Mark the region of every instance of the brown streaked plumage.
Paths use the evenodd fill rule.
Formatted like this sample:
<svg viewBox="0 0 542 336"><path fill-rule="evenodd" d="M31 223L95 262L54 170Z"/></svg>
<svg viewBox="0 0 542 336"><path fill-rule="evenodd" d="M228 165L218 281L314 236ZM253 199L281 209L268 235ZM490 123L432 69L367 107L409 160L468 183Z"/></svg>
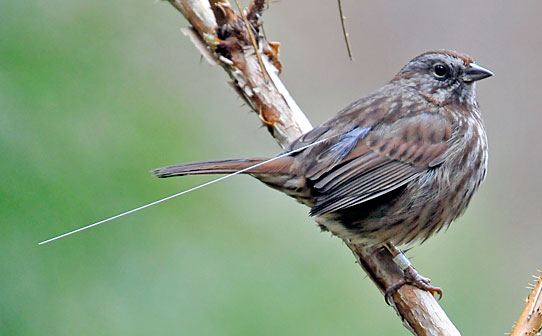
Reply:
<svg viewBox="0 0 542 336"><path fill-rule="evenodd" d="M479 111L475 93L475 82L493 74L489 71L475 64L470 57L451 51L440 50L425 53L413 59L387 84L365 97L351 104L330 119L294 141L285 151L289 151L323 139L329 140L304 150L253 169L246 172L268 185L289 195L311 208L310 213L325 228L341 238L370 245L383 243L401 245L425 240L433 234L446 227L465 210L472 196L485 177L487 164L487 139ZM160 168L154 171L155 176L164 177L200 174L225 174L243 169L266 159L227 160L190 163Z"/></svg>
<svg viewBox="0 0 542 336"><path fill-rule="evenodd" d="M485 176L487 163L487 141L475 96L474 82L491 74L480 69L474 79L466 79L468 70L473 61L470 57L454 52L441 50L422 54L405 66L391 82L368 96L355 102L324 123L293 142L286 151L329 137L326 142L247 172L265 183L294 197L311 207L310 215L322 217L327 229L344 238L367 243L380 243L389 241L395 244L402 244L425 239L448 224L463 212L474 193ZM214 174L234 172L266 159L247 159L189 163L157 169L153 173L159 177L199 174ZM448 67L442 79L434 73L436 64Z"/></svg>

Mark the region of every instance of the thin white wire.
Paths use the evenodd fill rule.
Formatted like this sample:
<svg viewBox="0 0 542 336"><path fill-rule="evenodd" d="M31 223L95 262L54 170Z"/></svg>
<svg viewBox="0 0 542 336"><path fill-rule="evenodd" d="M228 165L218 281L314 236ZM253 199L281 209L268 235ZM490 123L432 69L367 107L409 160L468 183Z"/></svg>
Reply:
<svg viewBox="0 0 542 336"><path fill-rule="evenodd" d="M227 175L226 175L189 189L169 196L133 209L97 222L60 235L38 243L38 245L43 245L48 243L68 236L91 228L127 215L144 209L169 200L191 192L234 176L281 158L300 151L325 141L329 139L323 139L310 144L309 144L288 152L281 154L277 156Z"/></svg>

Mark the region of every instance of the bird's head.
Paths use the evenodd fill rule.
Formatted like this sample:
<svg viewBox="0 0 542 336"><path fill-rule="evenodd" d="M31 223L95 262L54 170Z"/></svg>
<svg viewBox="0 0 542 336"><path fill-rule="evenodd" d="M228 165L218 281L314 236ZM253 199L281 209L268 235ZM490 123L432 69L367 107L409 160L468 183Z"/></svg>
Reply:
<svg viewBox="0 0 542 336"><path fill-rule="evenodd" d="M493 75L492 72L476 64L469 56L451 51L443 50L438 50L424 53L410 61L396 76L392 81L408 87L416 91L426 99L431 102L441 106L452 103L476 105L475 82Z"/></svg>

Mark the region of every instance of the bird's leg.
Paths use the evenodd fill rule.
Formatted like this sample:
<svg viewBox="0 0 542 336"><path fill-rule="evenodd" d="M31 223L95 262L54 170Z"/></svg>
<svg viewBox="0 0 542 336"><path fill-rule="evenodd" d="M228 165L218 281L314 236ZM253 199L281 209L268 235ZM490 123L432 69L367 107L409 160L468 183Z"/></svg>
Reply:
<svg viewBox="0 0 542 336"><path fill-rule="evenodd" d="M417 272L403 252L396 247L392 243L388 242L383 244L386 249L392 254L393 260L400 268L404 272L404 277L386 289L385 296L385 301L389 304L391 296L396 293L399 288L406 284L409 284L431 293L432 295L439 294L439 300L442 296L442 292L441 288L432 286L430 284L430 279L422 276Z"/></svg>

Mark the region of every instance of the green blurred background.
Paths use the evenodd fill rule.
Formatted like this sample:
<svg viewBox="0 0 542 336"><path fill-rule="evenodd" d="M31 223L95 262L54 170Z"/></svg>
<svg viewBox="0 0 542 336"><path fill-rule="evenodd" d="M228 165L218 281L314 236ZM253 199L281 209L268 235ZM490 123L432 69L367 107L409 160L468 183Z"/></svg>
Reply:
<svg viewBox="0 0 542 336"><path fill-rule="evenodd" d="M193 160L272 155L280 149L228 86L222 70L208 66L178 29L187 25L181 15L166 2L124 0L110 1L0 1L0 207L0 335L408 335L397 316L354 262L354 258L340 240L321 233L307 216L307 208L249 178L239 177L40 248L37 242L209 180L208 176L161 180L152 178L147 171L156 167ZM488 178L467 212L451 229L408 252L418 269L446 291L440 303L464 335L501 335L511 329L528 292L524 287L541 266L540 226L542 114L539 106L542 72L542 1L413 1L397 2L344 0L355 61L347 61L335 1L274 1L264 17L268 38L282 42L283 80L313 123L320 123L352 101L388 81L411 58L429 49L446 48L466 52L497 75L480 83L478 92L490 140L490 166Z"/></svg>

